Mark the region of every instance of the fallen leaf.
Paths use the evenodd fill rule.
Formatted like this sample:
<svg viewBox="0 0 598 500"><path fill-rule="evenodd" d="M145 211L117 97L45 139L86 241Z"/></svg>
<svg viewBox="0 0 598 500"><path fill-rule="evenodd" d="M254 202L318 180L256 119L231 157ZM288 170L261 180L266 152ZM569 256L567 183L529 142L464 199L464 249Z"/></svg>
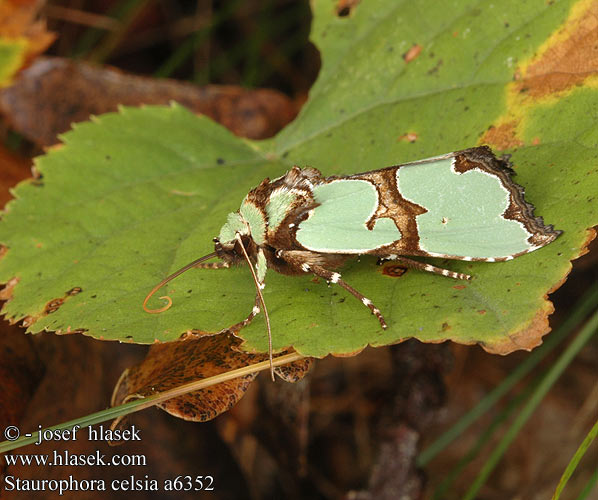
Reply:
<svg viewBox="0 0 598 500"><path fill-rule="evenodd" d="M267 359L267 355L254 355L235 351L231 348L240 342L231 334L222 334L214 336L194 337L189 336L185 340L153 345L143 362L125 371L115 389L112 406L168 390L196 380L210 377L252 364ZM185 420L205 422L228 410L238 402L258 374L254 373L171 399L157 405L172 415Z"/></svg>
<svg viewBox="0 0 598 500"><path fill-rule="evenodd" d="M0 110L15 130L40 146L46 147L58 143L58 134L68 131L72 124L87 120L90 116L117 110L119 105L166 104L176 101L196 113L204 114L225 126L236 135L255 139L270 137L295 117L297 111L294 102L280 92L268 89L248 90L237 86L211 85L202 87L189 83L168 79L159 79L134 75L109 67L101 67L78 61L46 57L40 58L18 76L13 86L0 91Z"/></svg>

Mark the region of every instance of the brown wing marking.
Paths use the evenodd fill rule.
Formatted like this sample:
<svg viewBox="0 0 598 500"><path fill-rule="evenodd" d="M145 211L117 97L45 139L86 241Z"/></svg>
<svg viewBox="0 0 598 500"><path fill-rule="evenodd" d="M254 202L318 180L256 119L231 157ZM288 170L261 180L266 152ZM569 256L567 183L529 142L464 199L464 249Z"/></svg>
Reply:
<svg viewBox="0 0 598 500"><path fill-rule="evenodd" d="M416 216L428 212L425 208L403 198L397 188L396 172L399 167L392 167L356 175L350 178L366 180L374 185L378 193L378 206L375 213L365 225L372 230L377 220L381 218L390 218L394 221L402 236L398 241L367 253L375 255L387 255L393 253L423 254L419 248L419 238L416 220Z"/></svg>
<svg viewBox="0 0 598 500"><path fill-rule="evenodd" d="M542 218L533 216L534 206L524 200L524 188L513 181L510 176L514 173L507 158L496 158L489 147L483 146L461 151L455 155L455 171L463 173L475 168L481 169L494 175L500 179L501 183L509 192L509 205L503 214L504 218L520 222L530 234L528 242L535 247L541 247L553 241L563 231L555 230L552 225L545 225Z"/></svg>

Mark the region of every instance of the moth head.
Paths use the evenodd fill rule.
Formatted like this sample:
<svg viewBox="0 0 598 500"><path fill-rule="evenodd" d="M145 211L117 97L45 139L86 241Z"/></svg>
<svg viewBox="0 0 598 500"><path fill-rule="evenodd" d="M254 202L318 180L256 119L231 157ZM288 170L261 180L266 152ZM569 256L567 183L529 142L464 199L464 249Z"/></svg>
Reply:
<svg viewBox="0 0 598 500"><path fill-rule="evenodd" d="M228 241L221 243L218 237L213 239L215 246L215 253L218 258L230 265L234 265L242 263L244 260L243 254L238 240ZM251 247L250 238L246 235L241 236L244 247Z"/></svg>
<svg viewBox="0 0 598 500"><path fill-rule="evenodd" d="M218 237L214 238L215 247L215 251L220 259L231 264L238 263L244 259L243 254L237 236L240 235L244 247L251 253L255 251L256 245L252 232L252 224L245 219L240 211L228 214L227 221L222 227Z"/></svg>

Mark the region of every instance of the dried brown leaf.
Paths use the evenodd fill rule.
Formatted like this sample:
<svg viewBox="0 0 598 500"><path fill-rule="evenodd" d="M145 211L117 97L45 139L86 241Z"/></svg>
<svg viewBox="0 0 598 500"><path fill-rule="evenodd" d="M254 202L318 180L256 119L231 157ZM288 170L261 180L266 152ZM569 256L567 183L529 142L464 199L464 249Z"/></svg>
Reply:
<svg viewBox="0 0 598 500"><path fill-rule="evenodd" d="M162 392L196 380L206 378L267 359L267 354L255 355L234 351L231 346L238 344L239 340L229 334L210 336L192 337L176 342L153 345L144 361L126 371L117 385L112 404L115 406L131 400ZM258 373L254 373L180 396L159 404L158 406L173 415L186 420L204 422L212 419L234 406L241 398Z"/></svg>
<svg viewBox="0 0 598 500"><path fill-rule="evenodd" d="M213 85L201 87L188 83L167 79L159 79L132 75L113 68L96 66L86 63L56 58L39 58L33 65L21 73L12 87L0 91L0 109L14 129L38 145L45 147L58 143L57 135L70 129L71 124L87 120L90 116L117 110L119 105L168 104L174 100L195 112L207 115L240 136L256 139L266 138L273 135L295 117L297 110L293 101L279 92L267 89L249 90L237 86Z"/></svg>

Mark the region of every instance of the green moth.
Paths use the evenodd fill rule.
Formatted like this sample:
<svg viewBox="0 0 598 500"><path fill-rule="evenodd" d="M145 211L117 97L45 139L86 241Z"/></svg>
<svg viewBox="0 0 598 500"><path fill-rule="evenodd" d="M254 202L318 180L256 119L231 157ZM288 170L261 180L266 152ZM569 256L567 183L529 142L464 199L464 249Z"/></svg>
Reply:
<svg viewBox="0 0 598 500"><path fill-rule="evenodd" d="M405 256L436 257L469 261L499 262L509 260L547 245L562 233L533 215L533 206L525 201L523 188L511 180L508 160L496 158L489 147L483 146L450 153L436 157L353 175L324 177L317 169L294 167L283 176L273 180L267 179L248 193L237 212L230 213L215 242L215 251L191 263L162 281L146 297L142 307L149 313L163 312L173 303L168 296L166 306L158 309L147 309L147 301L161 286L192 267L225 268L244 261L248 263L256 285L255 305L246 319L234 326L233 330L247 325L263 308L266 319L271 350L271 335L268 315L261 291L264 287L267 268L288 275L312 274L342 287L370 309L385 330L387 325L381 312L368 298L343 281L338 269L349 259L358 255L374 255L383 260L397 260L410 267L457 279L469 280L471 276L436 267ZM203 263L217 256L220 262Z"/></svg>

